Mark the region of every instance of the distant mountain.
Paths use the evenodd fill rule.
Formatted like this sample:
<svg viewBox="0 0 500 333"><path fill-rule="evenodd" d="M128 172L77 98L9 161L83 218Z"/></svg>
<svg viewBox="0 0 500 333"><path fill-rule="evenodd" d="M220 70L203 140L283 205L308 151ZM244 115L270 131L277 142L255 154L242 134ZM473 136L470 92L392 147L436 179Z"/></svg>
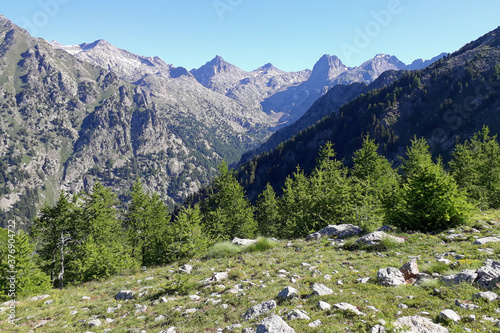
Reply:
<svg viewBox="0 0 500 333"><path fill-rule="evenodd" d="M333 112L337 112L345 103L370 90L384 87L403 75L402 69L407 69L410 65L415 68L424 68L438 60L443 59L444 53L428 61L417 60L408 66L403 63L393 56L379 55L355 68L348 68L343 65L338 58L334 56L324 55L315 66L312 74L308 81L301 85L290 89L286 92L270 97L269 101L281 99L285 103L294 99L298 100L300 96L305 97L302 104L293 105L290 112L296 112L305 108L310 108L297 120L285 127L278 129L266 142L254 149L245 153L242 157L240 164L248 161L254 156L271 150L281 143L291 138L295 135ZM325 100L319 97L327 91ZM299 95L302 90L308 93L307 97L303 94Z"/></svg>
<svg viewBox="0 0 500 333"><path fill-rule="evenodd" d="M471 136L485 125L489 126L493 134L500 134L500 121L498 116L500 109L500 27L450 55L421 70L406 72L393 72L396 79L388 72L388 81L383 84L376 81L367 88L356 86L344 87L347 96L353 90L369 90L338 109L338 96L335 90L340 88L336 87L328 94L319 99L308 112L322 115L330 112L330 115L310 127L295 134L293 138L280 144L271 151L262 153L239 168L239 174L241 181L246 187L249 196L255 198L269 181L277 191L282 186L286 176L294 172L297 165L308 172L313 167L320 147L328 141L333 141L338 159L344 159L348 163L353 152L360 148L363 137L368 134L380 144L380 152L393 161L398 161L397 156L402 156L406 147L414 136L427 138L435 157L440 154L447 161L457 139L462 140Z"/></svg>
<svg viewBox="0 0 500 333"><path fill-rule="evenodd" d="M75 193L100 181L125 196L135 178L141 177L147 189L158 193L171 205L209 183L221 161L237 161L243 152L262 142L269 135L268 128L275 122L274 118L257 109L252 109L241 105L232 99L202 86L187 70L168 65L159 58L142 57L117 48L102 40L93 43L67 47L33 37L0 15L0 171L0 224L14 216L26 224L35 216L39 203L52 202L60 189Z"/></svg>
<svg viewBox="0 0 500 333"><path fill-rule="evenodd" d="M435 62L447 56L447 53L441 53L441 54L429 60L418 59L413 61L411 64L405 66L403 69L410 70L412 70L421 69L429 66Z"/></svg>
<svg viewBox="0 0 500 333"><path fill-rule="evenodd" d="M215 58L198 69L191 70L191 72L198 81L206 87L214 91L227 96L233 99L242 105L249 107L261 109L260 103L267 98L279 92L303 82L308 79L311 74L310 70L289 73L278 69L271 64L267 64L251 72L247 72L227 62L218 55ZM280 113L279 109L276 113Z"/></svg>

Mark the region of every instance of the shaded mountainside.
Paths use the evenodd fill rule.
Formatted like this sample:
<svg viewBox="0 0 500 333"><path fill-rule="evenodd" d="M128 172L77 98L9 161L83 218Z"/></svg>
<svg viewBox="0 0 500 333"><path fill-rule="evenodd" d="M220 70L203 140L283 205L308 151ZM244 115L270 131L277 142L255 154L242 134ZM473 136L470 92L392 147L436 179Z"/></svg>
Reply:
<svg viewBox="0 0 500 333"><path fill-rule="evenodd" d="M362 137L368 134L380 143L381 152L393 161L397 161L397 156L403 155L404 149L414 136L426 138L431 146L433 153L448 159L457 139L466 139L476 132L485 124L489 126L493 134L500 134L500 27L447 57L422 70L407 72L400 78L384 88L373 90L362 95L345 105L338 111L279 145L273 150L254 158L239 169L239 175L250 197L255 198L269 181L278 190L284 182L285 177L295 171L297 165L309 172L314 164L319 148L328 141L332 141L340 159L344 159L348 162L352 153L361 146ZM321 108L324 104L326 112L336 111L331 105L328 94L316 102L316 107Z"/></svg>
<svg viewBox="0 0 500 333"><path fill-rule="evenodd" d="M355 83L348 85L339 84L331 88L323 98L319 98L303 116L298 120L290 125L280 129L273 133L267 141L258 147L244 154L241 159L240 164L247 162L254 156L270 151L281 143L291 138L296 134L314 124L330 114L337 112L343 105L362 94L374 89L378 89L388 85L403 75L406 71L396 71L390 70L381 74L372 84L368 85L364 83Z"/></svg>
<svg viewBox="0 0 500 333"><path fill-rule="evenodd" d="M34 217L39 204L45 202L53 203L55 194L61 189L76 193L91 186L97 179L124 195L129 191L132 181L139 176L144 179L146 188L159 194L172 205L209 182L221 160L237 161L243 152L253 147L267 136L267 128L273 120L264 113L244 108L233 100L203 87L187 71L167 65L158 59L139 57L125 51L113 52L117 49L102 41L81 47L89 57L84 62L40 39L31 37L27 32L0 16L0 200L2 223L11 217L19 217L25 224ZM107 58L95 56L94 65L88 62L93 49L95 53L108 54ZM103 68L106 61L113 71ZM152 69L149 73L139 66Z"/></svg>

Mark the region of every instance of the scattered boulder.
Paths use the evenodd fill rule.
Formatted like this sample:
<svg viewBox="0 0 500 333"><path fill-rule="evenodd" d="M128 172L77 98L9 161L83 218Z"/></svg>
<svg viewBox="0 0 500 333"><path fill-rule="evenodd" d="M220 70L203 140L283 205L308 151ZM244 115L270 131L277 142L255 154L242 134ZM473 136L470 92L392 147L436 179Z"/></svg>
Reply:
<svg viewBox="0 0 500 333"><path fill-rule="evenodd" d="M30 300L34 302L37 301L45 299L50 297L50 295L42 295L40 296L36 296L31 298Z"/></svg>
<svg viewBox="0 0 500 333"><path fill-rule="evenodd" d="M473 302L471 301L461 301L457 299L455 302L455 305L463 309L470 310L474 310L479 308L479 306L471 303Z"/></svg>
<svg viewBox="0 0 500 333"><path fill-rule="evenodd" d="M308 326L312 328L316 328L322 325L322 324L321 320L317 320L315 321L314 321L308 324Z"/></svg>
<svg viewBox="0 0 500 333"><path fill-rule="evenodd" d="M414 333L426 333L430 332L437 333L449 333L448 329L438 324L433 323L430 319L424 317L418 316L408 316L404 317L398 318L395 324L397 327L401 327L406 326L410 328L409 332Z"/></svg>
<svg viewBox="0 0 500 333"><path fill-rule="evenodd" d="M333 307L337 309L342 311L346 311L351 312L357 315L364 316L365 316L365 314L359 310L356 306L352 305L351 304L342 302L343 303L334 304Z"/></svg>
<svg viewBox="0 0 500 333"><path fill-rule="evenodd" d="M233 244L241 246L248 246L256 243L258 241L256 240L246 239L242 239L235 237L234 237L232 241L232 245Z"/></svg>
<svg viewBox="0 0 500 333"><path fill-rule="evenodd" d="M224 328L223 332L232 332L238 329L241 329L242 327L242 325L240 324L234 324Z"/></svg>
<svg viewBox="0 0 500 333"><path fill-rule="evenodd" d="M450 309L445 309L439 314L439 318L444 321L450 321L459 322L461 319L461 317L454 311Z"/></svg>
<svg viewBox="0 0 500 333"><path fill-rule="evenodd" d="M492 302L498 299L498 295L496 293L489 291L485 292L480 292L473 295L473 298L476 299L482 299L489 302Z"/></svg>
<svg viewBox="0 0 500 333"><path fill-rule="evenodd" d="M277 307L276 301L272 300L254 306L247 310L243 317L246 320L251 320L256 318L262 314L267 313Z"/></svg>
<svg viewBox="0 0 500 333"><path fill-rule="evenodd" d="M167 330L163 330L158 333L175 333L177 332L175 327L171 326L173 327L169 327Z"/></svg>
<svg viewBox="0 0 500 333"><path fill-rule="evenodd" d="M489 243L496 243L500 242L500 237L487 237L483 238L480 238L475 240L474 244L479 245L483 245Z"/></svg>
<svg viewBox="0 0 500 333"><path fill-rule="evenodd" d="M462 272L458 273L455 277L454 282L455 284L459 284L464 282L468 283L472 283L477 279L478 275L475 270L463 270Z"/></svg>
<svg viewBox="0 0 500 333"><path fill-rule="evenodd" d="M190 274L193 268L193 266L186 264L179 268L179 271L182 273Z"/></svg>
<svg viewBox="0 0 500 333"><path fill-rule="evenodd" d="M418 277L419 271L416 259L412 259L412 260L404 264L400 269L400 270L403 274L404 279L407 280Z"/></svg>
<svg viewBox="0 0 500 333"><path fill-rule="evenodd" d="M207 285L225 280L228 278L228 272L217 272L219 273L214 273L212 277L201 281L199 282L203 285Z"/></svg>
<svg viewBox="0 0 500 333"><path fill-rule="evenodd" d="M299 297L299 293L298 290L292 287L289 286L285 288L276 296L281 300L292 299L296 297Z"/></svg>
<svg viewBox="0 0 500 333"><path fill-rule="evenodd" d="M287 319L290 320L310 320L311 318L302 310L298 309L294 309L287 314Z"/></svg>
<svg viewBox="0 0 500 333"><path fill-rule="evenodd" d="M341 239L359 235L363 231L360 227L350 224L342 224L340 225L329 225L321 230L315 233L311 234L306 237L306 240L312 240L319 239L325 236L331 238L335 237Z"/></svg>
<svg viewBox="0 0 500 333"><path fill-rule="evenodd" d="M357 240L358 243L362 243L366 245L371 246L380 244L382 240L389 239L397 243L403 243L406 241L402 238L398 237L387 234L385 232L381 231L376 231L363 236Z"/></svg>
<svg viewBox="0 0 500 333"><path fill-rule="evenodd" d="M403 273L398 269L393 267L387 267L389 268L385 268L379 269L379 270L377 274L377 281L378 279L380 285L385 286L397 286L405 284L405 281Z"/></svg>
<svg viewBox="0 0 500 333"><path fill-rule="evenodd" d="M88 326L92 328L93 327L98 327L102 326L102 324L101 320L97 319L92 319L94 320L89 320L87 323Z"/></svg>
<svg viewBox="0 0 500 333"><path fill-rule="evenodd" d="M292 328L284 321L278 316L277 315L273 315L263 320L259 326L257 328L256 333L295 333L295 330Z"/></svg>
<svg viewBox="0 0 500 333"><path fill-rule="evenodd" d="M475 272L478 274L477 284L484 288L488 288L496 285L500 279L500 262L494 261L490 259L485 261L482 267Z"/></svg>
<svg viewBox="0 0 500 333"><path fill-rule="evenodd" d="M114 298L117 300L130 300L135 298L135 292L130 290L123 290L118 293L117 294Z"/></svg>
<svg viewBox="0 0 500 333"><path fill-rule="evenodd" d="M314 295L323 296L330 295L334 293L333 290L327 287L323 284L315 283L312 287L313 293Z"/></svg>
<svg viewBox="0 0 500 333"><path fill-rule="evenodd" d="M318 308L323 311L326 311L331 309L331 305L329 303L321 301L319 301L318 304Z"/></svg>

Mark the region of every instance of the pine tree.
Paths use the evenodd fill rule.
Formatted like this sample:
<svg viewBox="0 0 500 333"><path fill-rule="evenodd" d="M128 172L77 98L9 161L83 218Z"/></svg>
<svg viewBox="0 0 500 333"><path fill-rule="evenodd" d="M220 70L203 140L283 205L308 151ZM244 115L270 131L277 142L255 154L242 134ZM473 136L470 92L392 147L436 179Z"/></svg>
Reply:
<svg viewBox="0 0 500 333"><path fill-rule="evenodd" d="M137 262L130 256L129 246L118 218L118 212L116 207L118 203L115 195L100 183L96 183L91 192L86 194L85 200L82 208L83 232L82 242L78 246L76 250L78 256L70 263L71 279L76 282L83 282L110 276L124 270L135 266Z"/></svg>
<svg viewBox="0 0 500 333"><path fill-rule="evenodd" d="M254 237L257 227L256 223L253 216L254 209L246 197L243 189L232 172L228 168L227 164L224 161L219 168L219 173L213 182L213 190L205 204L205 224L208 228L214 237L219 237L223 240L228 240L234 237L247 238Z"/></svg>
<svg viewBox="0 0 500 333"><path fill-rule="evenodd" d="M427 232L438 232L467 222L472 208L466 199L465 193L459 190L456 181L444 169L440 159L437 163L433 163L427 142L423 139L414 139L411 146L407 150L407 157L403 162L403 177L400 194L394 209L389 215L389 219L395 224L404 229Z"/></svg>
<svg viewBox="0 0 500 333"><path fill-rule="evenodd" d="M278 200L276 197L276 194L272 186L268 183L265 189L259 196L257 201L256 218L258 224L258 228L260 235L265 236L278 236L278 232L280 228L280 220Z"/></svg>
<svg viewBox="0 0 500 333"><path fill-rule="evenodd" d="M197 254L204 252L212 242L203 229L202 224L202 217L199 205L195 205L194 207L183 207L176 217L172 227L169 239L171 239L167 247L168 256L171 261L177 261L192 257Z"/></svg>
<svg viewBox="0 0 500 333"><path fill-rule="evenodd" d="M133 185L131 202L125 218L125 226L127 230L128 239L131 245L131 253L132 257L144 266L158 265L165 262L164 250L168 242L163 235L167 232L168 224L168 210L165 204L156 193L151 198L144 190L141 182L138 179Z"/></svg>
<svg viewBox="0 0 500 333"><path fill-rule="evenodd" d="M75 258L77 245L81 243L83 237L81 216L80 207L76 204L78 197L73 198L61 191L58 200L52 208L47 203L42 207L39 218L35 219L31 228L32 235L36 242L43 270L49 274L54 287L58 287L62 288L65 285L67 278L64 273L67 271L67 264Z"/></svg>
<svg viewBox="0 0 500 333"><path fill-rule="evenodd" d="M25 233L21 231L16 234L12 238L15 242L8 243L9 239L7 229L0 229L0 297L10 295L11 298L45 292L50 289L51 285L50 277L42 271L36 262L34 247L30 242L29 236ZM14 275L15 281L15 289L10 288L11 284L9 278ZM8 244L12 244L12 248L9 249Z"/></svg>
<svg viewBox="0 0 500 333"><path fill-rule="evenodd" d="M363 143L362 148L355 152L353 158L353 166L350 173L353 181L353 192L359 194L356 203L356 214L360 220L359 225L368 230L373 230L380 226L384 218L384 213L386 209L391 210L394 205L394 200L398 184L398 177L396 171L392 168L391 163L377 152L379 146L374 140L366 136Z"/></svg>
<svg viewBox="0 0 500 333"><path fill-rule="evenodd" d="M291 176L287 177L283 189L283 193L278 202L279 206L279 214L282 218L282 222L278 234L280 237L291 238L301 237L315 230L311 210L312 199L309 180L301 169L297 167L297 171Z"/></svg>
<svg viewBox="0 0 500 333"><path fill-rule="evenodd" d="M341 161L336 159L336 153L333 148L333 143L327 142L322 148L318 157L316 166L310 176L311 208L312 217L314 222L312 231L316 231L324 227L329 224L338 224L346 222L348 223L352 222L354 204L353 199L354 194L351 189L351 181L348 177L348 170Z"/></svg>
<svg viewBox="0 0 500 333"><path fill-rule="evenodd" d="M482 130L474 135L471 139L466 141L462 144L457 144L453 153L453 159L449 163L452 173L460 187L465 189L469 198L481 208L496 208L500 207L500 146L497 140L497 136L489 136L489 129L486 125Z"/></svg>

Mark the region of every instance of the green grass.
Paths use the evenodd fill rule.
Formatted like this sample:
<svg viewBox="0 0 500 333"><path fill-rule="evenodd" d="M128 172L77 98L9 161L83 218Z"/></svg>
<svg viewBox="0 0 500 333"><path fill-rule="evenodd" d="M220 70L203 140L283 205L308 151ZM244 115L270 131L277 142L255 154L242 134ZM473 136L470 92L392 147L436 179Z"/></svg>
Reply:
<svg viewBox="0 0 500 333"><path fill-rule="evenodd" d="M383 287L376 282L377 270L386 267L400 267L413 256L420 256L418 262L420 271L447 273L480 268L485 259L499 259L496 254L488 255L477 250L488 246L474 245L472 240L444 242L440 238L447 233L436 235L417 233L408 235L408 241L401 245L377 251L357 248L337 248L320 241L293 240L291 248L286 246L287 241L273 242L267 239L260 239L252 250L227 243L216 244L205 254L190 261L194 269L190 275L182 274L177 270L183 263L130 272L107 279L69 287L63 290L51 290L49 299L54 303L45 306L44 301L32 302L27 298L20 298L16 314L20 320L17 327L12 327L7 323L5 314L0 314L0 330L8 332L47 332L51 333L70 332L102 332L105 328L116 332L129 332L133 327L155 333L174 325L182 333L201 332L214 332L237 322L246 327L254 327L263 317L248 321L242 320L242 315L255 304L277 298L278 293L287 286L292 286L299 291L301 297L281 303L271 312L283 316L293 309L300 308L309 313L311 321L286 321L298 332L345 332L347 328L352 332L367 332L382 319L386 321L389 332L397 332L391 325L400 316L418 315L423 311L429 312L429 318L435 320L442 310L450 308L463 317L475 313L477 321L445 324L451 332L463 332L465 327L475 332L497 332L494 322L482 320L482 316L498 318L499 302L472 301L481 307L473 312L454 306L456 300L472 300L472 295L482 290L468 283L451 286L445 285L438 280L430 280L420 286ZM482 231L474 236L481 237L500 233L500 226L489 223L499 221L498 212L490 211L476 215L477 222L490 228L476 228ZM331 304L346 302L356 306L367 315L361 318L339 311L319 311L316 304L320 299ZM435 254L454 252L465 255L465 259L452 259L454 267L436 264ZM148 287L148 293L131 301L114 301L115 293L125 289L142 293ZM310 297L313 283L323 283L334 291L334 295ZM206 285L199 282L209 278L216 272L229 272L226 280ZM98 328L89 328L80 322L98 315L104 325ZM147 305L146 312L135 315L135 304ZM312 330L307 323L319 319L324 325ZM192 307L199 311L186 317L181 314ZM357 282L360 277L369 277L370 281L364 285ZM33 329L43 320L50 320L43 328ZM112 313L107 313L108 307L116 308L119 303L123 306ZM82 296L90 296L90 301L81 301ZM406 304L407 309L398 308L398 304ZM111 318L115 322L105 323L105 318ZM291 282L292 275L296 275L296 283ZM289 274L281 275L280 270L286 270ZM159 302L162 298L168 299L167 303ZM372 305L379 311L369 310ZM160 314L164 319L155 321ZM301 265L307 263L315 268Z"/></svg>

